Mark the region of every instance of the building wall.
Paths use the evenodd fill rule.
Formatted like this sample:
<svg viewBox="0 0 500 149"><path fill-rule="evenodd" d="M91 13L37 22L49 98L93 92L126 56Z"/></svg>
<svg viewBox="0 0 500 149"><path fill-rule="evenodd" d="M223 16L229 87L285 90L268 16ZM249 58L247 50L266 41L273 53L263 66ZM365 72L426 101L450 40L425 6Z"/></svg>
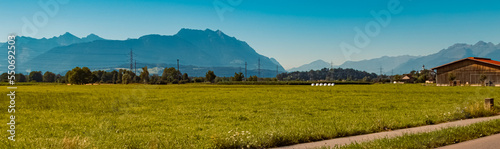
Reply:
<svg viewBox="0 0 500 149"><path fill-rule="evenodd" d="M491 82L496 85L500 85L500 67L493 65L475 61L471 60L465 60L459 62L442 67L437 69L437 73L436 80L437 85L449 85L450 83L448 78L449 72L454 73L456 77L455 81L460 81L461 86L467 84L473 85L481 85L481 81L479 79L481 74L485 74L487 77L485 83Z"/></svg>

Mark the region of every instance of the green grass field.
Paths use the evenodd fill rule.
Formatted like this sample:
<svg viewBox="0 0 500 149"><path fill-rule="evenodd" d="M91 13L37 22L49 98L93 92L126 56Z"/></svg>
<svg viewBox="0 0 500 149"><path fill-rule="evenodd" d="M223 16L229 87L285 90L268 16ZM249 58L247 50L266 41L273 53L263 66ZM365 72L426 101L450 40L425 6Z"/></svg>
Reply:
<svg viewBox="0 0 500 149"><path fill-rule="evenodd" d="M500 88L488 87L443 87L412 85L340 85L333 87L321 87L282 85L212 85L198 84L157 86L153 85L114 85L74 86L44 84L28 86L19 86L17 91L16 106L16 142L8 141L8 125L4 125L0 148L174 148L260 148L280 146L325 139L369 133L438 123L452 120L491 115L495 112L482 110L484 98L497 98L496 103L497 109L499 104ZM7 123L10 115L6 112L9 104L8 96L1 96L4 106L0 107L2 119ZM7 89L2 87L3 92L7 94Z"/></svg>

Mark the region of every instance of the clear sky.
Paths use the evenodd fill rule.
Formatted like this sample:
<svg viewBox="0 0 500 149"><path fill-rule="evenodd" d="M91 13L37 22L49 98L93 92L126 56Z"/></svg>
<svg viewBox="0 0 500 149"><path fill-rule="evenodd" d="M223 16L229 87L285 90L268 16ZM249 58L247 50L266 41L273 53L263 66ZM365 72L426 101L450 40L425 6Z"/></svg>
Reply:
<svg viewBox="0 0 500 149"><path fill-rule="evenodd" d="M490 0L461 1L453 0L375 0L319 0L315 1L297 0L186 0L61 0L39 0L43 3L57 2L58 11L54 13L45 10L38 0L1 0L2 6L0 18L2 22L0 28L0 35L6 36L11 33L23 35L23 28L26 24L23 19L33 22L33 16L38 19L38 23L34 23L37 32L28 35L37 38L58 36L68 32L80 37L93 33L107 39L118 39L137 38L144 35L151 34L173 35L183 28L220 30L229 35L245 41L259 53L269 57L274 57L287 69L320 59L339 65L347 60L360 60L380 57L386 55L390 56L405 55L426 55L434 53L455 43L464 43L473 44L481 40L488 42L500 43L500 1ZM373 21L377 24L377 18L371 15L371 11L378 12L390 10L392 2L399 2L398 13L390 13L391 20L379 28L373 28ZM364 32L367 25L372 25L371 31L379 31L368 37L370 42L363 44L355 44L356 28ZM357 46L359 51L350 50L346 52L341 50L341 43ZM53 10L57 7L51 5L48 9ZM1 38L0 42L5 42L6 38Z"/></svg>

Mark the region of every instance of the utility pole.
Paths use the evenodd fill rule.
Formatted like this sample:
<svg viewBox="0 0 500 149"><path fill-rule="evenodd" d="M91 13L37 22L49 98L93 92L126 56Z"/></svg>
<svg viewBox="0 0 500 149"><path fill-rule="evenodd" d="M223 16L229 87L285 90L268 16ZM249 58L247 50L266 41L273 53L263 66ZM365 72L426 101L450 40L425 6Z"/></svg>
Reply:
<svg viewBox="0 0 500 149"><path fill-rule="evenodd" d="M133 52L131 48L130 50L130 71L134 70L133 69Z"/></svg>

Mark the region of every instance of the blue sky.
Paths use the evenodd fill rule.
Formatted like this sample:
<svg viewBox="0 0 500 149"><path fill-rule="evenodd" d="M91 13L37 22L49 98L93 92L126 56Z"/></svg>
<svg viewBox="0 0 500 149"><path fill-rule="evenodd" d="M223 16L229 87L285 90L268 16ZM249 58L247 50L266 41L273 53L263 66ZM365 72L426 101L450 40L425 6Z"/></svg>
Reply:
<svg viewBox="0 0 500 149"><path fill-rule="evenodd" d="M327 0L310 1L302 0L276 0L272 1L254 0L206 0L202 1L184 0L141 1L137 0L109 0L105 1L91 0L59 0L68 3L63 4L56 0L41 0L41 2L58 2L59 10L52 16L48 15L46 24L37 26L38 32L31 35L37 38L57 36L69 32L80 37L93 33L107 39L118 39L137 38L144 35L151 34L173 35L182 28L205 29L220 30L250 44L258 53L275 58L287 69L320 59L339 65L348 60L360 60L380 57L386 55L390 56L405 55L426 55L434 53L455 43L464 43L473 44L481 40L488 42L500 43L500 1L461 1L443 0L439 1L423 0L399 0L401 12L396 14L391 14L391 20L385 27L381 27L377 35L369 38L370 42L361 48L355 53L346 54L340 48L342 42L353 46L356 33L353 28L364 30L365 26L376 19L371 15L371 11L380 12L388 9L388 3L395 1L387 0L367 1L347 0L343 1ZM38 1L28 0L7 1L3 0L0 18L3 22L0 31L0 35L6 36L12 32L22 36L23 17L30 21L37 14L46 13ZM229 10L219 15L214 3L219 4L220 8ZM3 43L7 38L1 38Z"/></svg>

